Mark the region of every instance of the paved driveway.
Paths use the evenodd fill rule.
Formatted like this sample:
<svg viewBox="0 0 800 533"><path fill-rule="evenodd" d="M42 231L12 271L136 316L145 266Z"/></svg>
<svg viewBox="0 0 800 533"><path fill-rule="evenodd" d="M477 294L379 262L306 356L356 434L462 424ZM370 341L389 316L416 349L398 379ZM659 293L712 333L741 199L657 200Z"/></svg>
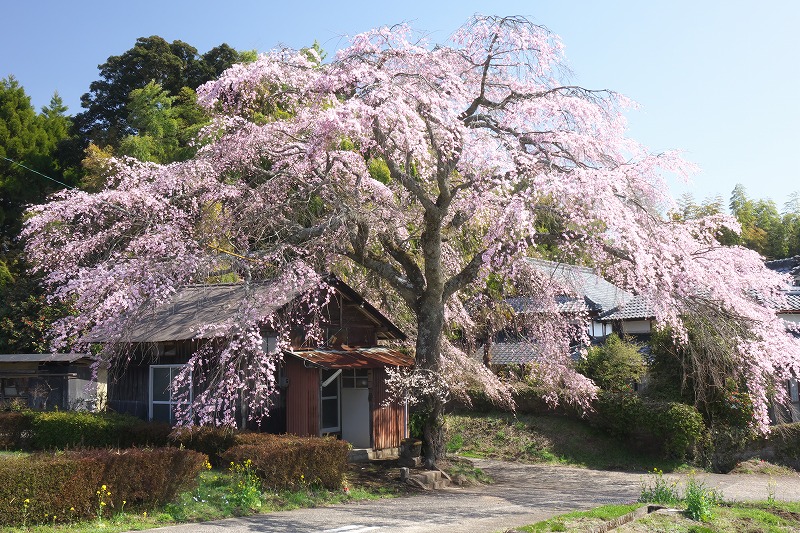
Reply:
<svg viewBox="0 0 800 533"><path fill-rule="evenodd" d="M331 533L415 533L434 532L463 533L493 532L542 520L571 510L591 508L602 504L632 502L640 493L642 474L611 472L546 465L529 465L488 460L474 460L475 464L494 478L496 483L488 486L450 489L410 497L353 503L320 508L273 513L244 518L170 527L159 530L168 533L320 532ZM770 477L760 475L722 475L702 474L697 478L722 490L725 498L730 500L767 499ZM775 478L776 499L800 501L800 476ZM686 476L669 476L681 481Z"/></svg>

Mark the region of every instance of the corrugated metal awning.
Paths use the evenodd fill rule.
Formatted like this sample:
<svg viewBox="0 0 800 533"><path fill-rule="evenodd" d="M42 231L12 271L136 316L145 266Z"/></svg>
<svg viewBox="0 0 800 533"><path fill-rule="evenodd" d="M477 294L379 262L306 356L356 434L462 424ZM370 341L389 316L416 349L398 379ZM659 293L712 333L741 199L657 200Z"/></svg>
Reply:
<svg viewBox="0 0 800 533"><path fill-rule="evenodd" d="M413 366L414 362L413 357L398 350L385 347L362 347L358 348L344 346L340 349L327 349L323 348L289 351L284 353L326 369L365 368L381 368L390 366L403 367Z"/></svg>

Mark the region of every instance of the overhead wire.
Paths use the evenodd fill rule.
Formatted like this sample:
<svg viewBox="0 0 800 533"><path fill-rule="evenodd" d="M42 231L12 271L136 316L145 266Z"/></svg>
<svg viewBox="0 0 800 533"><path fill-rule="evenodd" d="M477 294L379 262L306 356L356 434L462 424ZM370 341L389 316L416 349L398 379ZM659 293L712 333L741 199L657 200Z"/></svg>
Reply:
<svg viewBox="0 0 800 533"><path fill-rule="evenodd" d="M69 190L77 190L77 187L69 185L12 159L4 156L0 156L3 159L15 165L27 170L58 184ZM238 254L210 244L206 244L206 247L218 252L251 262L262 263L263 261ZM113 208L121 211L127 214L131 213L119 206L105 200L102 200L102 202Z"/></svg>

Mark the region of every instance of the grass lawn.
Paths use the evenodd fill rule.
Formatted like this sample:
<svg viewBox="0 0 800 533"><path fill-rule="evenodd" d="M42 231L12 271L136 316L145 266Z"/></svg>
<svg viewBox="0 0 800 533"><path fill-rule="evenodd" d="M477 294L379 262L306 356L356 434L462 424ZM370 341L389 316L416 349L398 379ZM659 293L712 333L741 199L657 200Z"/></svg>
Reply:
<svg viewBox="0 0 800 533"><path fill-rule="evenodd" d="M651 471L654 466L667 473L688 469L686 464L632 449L620 441L592 428L580 421L558 416L515 414L500 412L486 414L464 413L451 414L446 416L447 444L448 452L467 457L482 457L527 462L543 462L610 470Z"/></svg>
<svg viewBox="0 0 800 533"><path fill-rule="evenodd" d="M702 533L767 532L771 533L800 531L800 502L753 502L748 503L722 504L714 507L712 517L706 521L694 521L681 512L656 512L634 520L613 530L618 533L670 532L679 533ZM596 530L606 521L625 515L644 504L616 505L599 507L588 511L567 513L547 520L512 530L523 532L582 532Z"/></svg>

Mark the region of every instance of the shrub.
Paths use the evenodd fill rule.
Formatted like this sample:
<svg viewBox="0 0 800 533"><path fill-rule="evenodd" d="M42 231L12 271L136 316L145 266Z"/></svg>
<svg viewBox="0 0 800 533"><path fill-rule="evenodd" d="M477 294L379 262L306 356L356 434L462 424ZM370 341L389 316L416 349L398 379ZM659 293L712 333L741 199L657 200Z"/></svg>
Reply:
<svg viewBox="0 0 800 533"><path fill-rule="evenodd" d="M578 364L577 370L592 380L602 389L615 392L632 390L633 383L640 381L646 370L646 365L638 344L622 340L615 334L610 334L602 345L589 348L586 358Z"/></svg>
<svg viewBox="0 0 800 533"><path fill-rule="evenodd" d="M106 450L87 450L56 454L38 454L28 457L7 458L0 463L0 524L9 525L29 524L35 522L62 522L95 517L98 513L98 492L103 484L108 488L103 493L103 500L109 508L121 509L123 500L129 506L148 508L164 504L175 497L177 493L190 487L205 464L205 456L192 451L173 448L154 449Z"/></svg>
<svg viewBox="0 0 800 533"><path fill-rule="evenodd" d="M150 422L128 416L124 416L118 427L119 435L119 447L163 447L170 444L169 436L173 428L167 422L158 422L154 421Z"/></svg>
<svg viewBox="0 0 800 533"><path fill-rule="evenodd" d="M651 402L647 404L650 409L650 426L658 438L663 439L663 449L666 455L677 459L694 458L698 456L700 449L705 445L707 438L707 432L702 416L697 409L692 406L675 402Z"/></svg>
<svg viewBox="0 0 800 533"><path fill-rule="evenodd" d="M635 437L658 448L667 456L678 459L695 458L707 444L708 434L701 414L692 406L674 402L646 401L633 393L617 393L601 391L595 403L595 413L590 420L593 424L620 438L628 438Z"/></svg>
<svg viewBox="0 0 800 533"><path fill-rule="evenodd" d="M38 458L14 457L0 461L0 478L3 482L0 486L0 525L16 525L29 524L35 521L42 521L43 517L55 514L59 519L68 520L71 516L75 518L85 517L90 505L92 488L96 485L102 472L76 460L63 457Z"/></svg>
<svg viewBox="0 0 800 533"><path fill-rule="evenodd" d="M211 464L216 467L224 464L219 456L240 441L236 440L244 434L238 434L235 429L228 427L200 426L187 427L175 428L169 435L169 440L171 444L200 452L207 455Z"/></svg>
<svg viewBox="0 0 800 533"><path fill-rule="evenodd" d="M711 428L710 465L713 471L723 473L728 473L740 462L754 455L749 450L758 440L757 435L751 427L735 427L724 425L718 425Z"/></svg>
<svg viewBox="0 0 800 533"><path fill-rule="evenodd" d="M5 449L26 449L30 444L30 440L33 418L33 413L30 411L0 411L0 448Z"/></svg>
<svg viewBox="0 0 800 533"><path fill-rule="evenodd" d="M800 470L800 422L778 425L773 427L767 441L768 446L772 448L775 462Z"/></svg>
<svg viewBox="0 0 800 533"><path fill-rule="evenodd" d="M51 449L63 449L71 447L86 446L106 447L112 445L117 438L110 417L96 415L92 413L75 411L56 411L52 412L36 412L33 421L33 447L40 450Z"/></svg>
<svg viewBox="0 0 800 533"><path fill-rule="evenodd" d="M293 437L262 434L257 437L244 437L258 443L235 445L221 456L225 461L234 465L241 465L250 460L252 467L264 486L273 489L286 489L312 485L319 485L328 489L335 490L341 487L347 465L347 459L350 447L346 442L330 438L308 437Z"/></svg>
<svg viewBox="0 0 800 533"><path fill-rule="evenodd" d="M131 416L112 413L95 413L76 411L54 411L52 412L31 412L32 420L32 448L40 450L65 449L79 447L101 448L106 447L154 446L166 445L170 427L162 423L150 423Z"/></svg>
<svg viewBox="0 0 800 533"><path fill-rule="evenodd" d="M101 480L112 492L110 505L121 505L122 500L127 501L126 506L149 508L169 502L181 491L191 487L200 471L205 467L207 460L206 455L190 450L184 450L172 447L146 449L142 448L132 448L121 450L82 450L65 454L67 457L85 461L94 461L102 466Z"/></svg>

